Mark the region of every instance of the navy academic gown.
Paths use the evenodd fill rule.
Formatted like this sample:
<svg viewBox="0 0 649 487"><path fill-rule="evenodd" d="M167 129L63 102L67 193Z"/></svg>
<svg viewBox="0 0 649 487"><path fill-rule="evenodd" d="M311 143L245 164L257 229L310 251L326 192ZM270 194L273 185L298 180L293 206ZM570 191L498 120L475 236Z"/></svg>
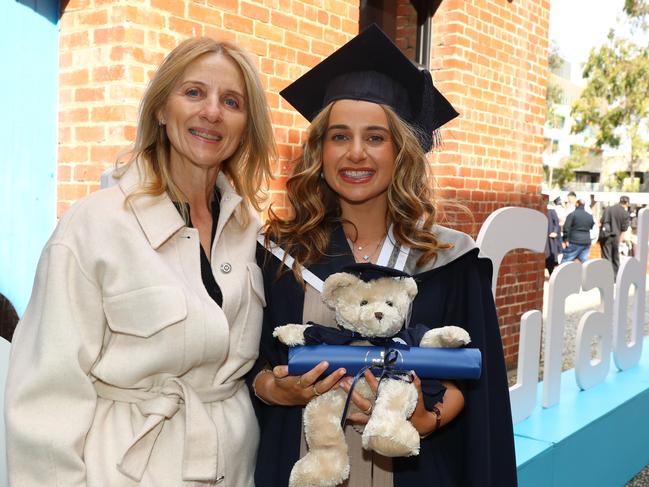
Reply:
<svg viewBox="0 0 649 487"><path fill-rule="evenodd" d="M517 485L512 422L503 352L491 287L492 264L488 259L478 257L478 249L474 248L443 266L414 275L419 291L413 304L411 323L423 323L435 327L455 324L466 329L472 338L472 345L480 349L483 356L482 373L479 381L467 381L459 384L465 395L465 408L453 422L421 441L421 450L419 456L393 459L394 487L433 486L509 487ZM261 433L255 477L256 487L287 487L291 469L299 458L301 426L301 407L267 406L253 396L253 402L260 425ZM285 272L277 280L277 270L281 262L259 246L259 263L263 268L267 306L264 317L259 360L249 376L250 381L262 367L287 363L287 348L271 335L275 327L289 323L302 323L304 293L291 272ZM333 231L328 257L308 268L322 280L354 261L341 227Z"/></svg>

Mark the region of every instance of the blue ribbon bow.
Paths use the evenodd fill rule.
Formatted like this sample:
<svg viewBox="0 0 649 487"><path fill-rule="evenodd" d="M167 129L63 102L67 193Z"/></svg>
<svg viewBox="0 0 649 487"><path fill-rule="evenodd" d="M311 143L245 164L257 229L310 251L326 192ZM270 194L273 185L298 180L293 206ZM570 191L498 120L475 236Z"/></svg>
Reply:
<svg viewBox="0 0 649 487"><path fill-rule="evenodd" d="M373 358L372 363L362 367L354 377L347 396L341 419L341 428L344 428L345 422L353 391L358 381L363 376L365 371L369 369L377 369L381 371L378 377L379 385L384 378L389 378L397 380L402 380L412 382L412 378L409 371L396 369L396 365L400 354L398 348L386 346L381 354L383 359Z"/></svg>

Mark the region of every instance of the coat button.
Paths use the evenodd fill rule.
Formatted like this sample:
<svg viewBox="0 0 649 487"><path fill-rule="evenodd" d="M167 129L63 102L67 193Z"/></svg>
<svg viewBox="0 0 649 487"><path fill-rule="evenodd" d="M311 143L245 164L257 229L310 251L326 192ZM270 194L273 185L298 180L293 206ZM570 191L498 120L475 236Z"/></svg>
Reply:
<svg viewBox="0 0 649 487"><path fill-rule="evenodd" d="M231 272L232 268L231 264L226 262L222 264L221 264L220 268L221 272L226 273L226 274L230 272Z"/></svg>

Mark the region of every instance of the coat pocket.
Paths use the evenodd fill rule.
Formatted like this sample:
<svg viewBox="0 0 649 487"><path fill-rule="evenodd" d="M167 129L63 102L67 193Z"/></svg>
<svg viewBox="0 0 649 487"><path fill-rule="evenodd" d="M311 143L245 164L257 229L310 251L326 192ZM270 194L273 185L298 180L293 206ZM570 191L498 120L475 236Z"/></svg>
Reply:
<svg viewBox="0 0 649 487"><path fill-rule="evenodd" d="M163 373L176 374L181 370L185 361L185 337L188 309L185 295L180 288L169 286L152 286L109 297L104 297L103 303L104 311L110 332L104 346L101 358L94 368L92 373L102 380L111 384L126 387L133 385L154 375Z"/></svg>
<svg viewBox="0 0 649 487"><path fill-rule="evenodd" d="M153 286L110 297L104 298L103 302L104 310L109 326L113 332L147 338L169 326L186 318L187 312L185 297L181 289L169 286Z"/></svg>

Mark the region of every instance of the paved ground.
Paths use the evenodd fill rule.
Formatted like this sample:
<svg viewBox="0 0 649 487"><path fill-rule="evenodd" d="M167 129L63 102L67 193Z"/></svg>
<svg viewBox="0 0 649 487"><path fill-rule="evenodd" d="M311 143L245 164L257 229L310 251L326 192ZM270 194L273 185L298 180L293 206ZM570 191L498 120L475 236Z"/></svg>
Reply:
<svg viewBox="0 0 649 487"><path fill-rule="evenodd" d="M564 371L573 367L573 363L575 351L575 339L578 322L581 317L586 311L598 309L599 303L599 293L596 289L571 296L566 301L566 322L563 364L562 365ZM624 486L626 487L649 487L649 465L648 465ZM648 290L646 298L644 335L649 335L649 291ZM544 303L547 303L547 290L548 286L546 281L544 291ZM633 300L630 296L629 301L629 306L633 305ZM540 370L544 369L541 364ZM649 289L649 282L646 289Z"/></svg>

